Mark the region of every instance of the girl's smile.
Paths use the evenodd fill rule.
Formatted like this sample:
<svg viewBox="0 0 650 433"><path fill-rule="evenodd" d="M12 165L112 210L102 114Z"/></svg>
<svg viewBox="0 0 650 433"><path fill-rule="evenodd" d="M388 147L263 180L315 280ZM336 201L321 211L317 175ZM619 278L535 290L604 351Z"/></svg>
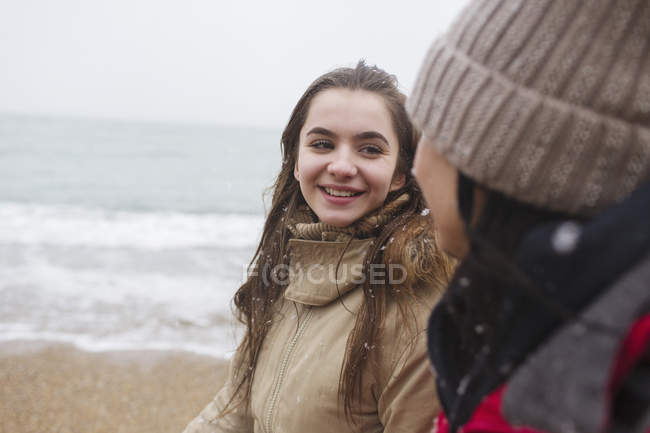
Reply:
<svg viewBox="0 0 650 433"><path fill-rule="evenodd" d="M305 200L321 221L336 226L347 226L382 205L388 193L404 185L404 176L395 176L399 147L390 114L381 96L362 90L335 89L324 90L312 99L306 120L300 133L298 157L294 172Z"/></svg>
<svg viewBox="0 0 650 433"><path fill-rule="evenodd" d="M344 186L332 185L318 185L326 200L327 200L331 203L337 205L343 205L351 203L364 193L364 191L360 191L355 189Z"/></svg>

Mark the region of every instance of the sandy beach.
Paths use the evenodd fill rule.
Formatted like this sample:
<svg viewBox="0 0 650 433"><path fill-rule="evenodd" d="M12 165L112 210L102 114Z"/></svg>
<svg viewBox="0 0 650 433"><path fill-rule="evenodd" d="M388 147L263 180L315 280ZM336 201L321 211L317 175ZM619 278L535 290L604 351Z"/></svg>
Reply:
<svg viewBox="0 0 650 433"><path fill-rule="evenodd" d="M214 395L223 382L227 363L218 359L181 352L147 351L86 352L68 345L43 342L13 341L0 344L0 432L25 433L109 432L113 433L170 432L179 433Z"/></svg>

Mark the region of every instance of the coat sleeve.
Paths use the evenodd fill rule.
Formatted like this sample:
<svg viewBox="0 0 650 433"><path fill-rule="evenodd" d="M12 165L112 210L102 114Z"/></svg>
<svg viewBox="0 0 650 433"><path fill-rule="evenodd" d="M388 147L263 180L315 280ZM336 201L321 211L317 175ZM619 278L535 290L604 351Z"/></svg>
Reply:
<svg viewBox="0 0 650 433"><path fill-rule="evenodd" d="M412 345L402 346L402 353L397 360L391 363L394 367L386 376L385 385L378 400L378 410L379 418L384 427L384 433L427 433L431 431L436 417L440 411L440 406L436 391L434 375L429 360L426 349L426 332L422 331L416 336Z"/></svg>
<svg viewBox="0 0 650 433"><path fill-rule="evenodd" d="M220 416L223 408L227 405L233 395L235 387L234 371L234 367L236 360L236 355L231 362L228 371L228 375L225 384L212 400L205 407L196 418L195 418L188 424L183 433L253 433L253 421L243 404L229 409L226 414Z"/></svg>

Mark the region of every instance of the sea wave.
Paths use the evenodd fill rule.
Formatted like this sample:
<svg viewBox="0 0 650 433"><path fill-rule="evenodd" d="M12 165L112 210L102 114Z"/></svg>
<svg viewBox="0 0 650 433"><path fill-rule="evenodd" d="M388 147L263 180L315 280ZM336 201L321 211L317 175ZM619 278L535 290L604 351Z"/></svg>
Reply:
<svg viewBox="0 0 650 433"><path fill-rule="evenodd" d="M184 350L222 357L234 350L236 323L231 311L231 300L238 283L218 275L175 276L171 277L150 273L116 272L103 269L81 270L64 268L43 263L32 263L16 267L0 268L0 341L13 340L41 340L69 342L83 349L92 351L144 349Z"/></svg>
<svg viewBox="0 0 650 433"><path fill-rule="evenodd" d="M244 248L254 246L260 237L264 219L262 215L228 214L197 214L173 212L132 212L62 205L27 204L9 202L0 202L0 243L35 246L46 245L121 248L133 248L158 250L184 248L217 247Z"/></svg>

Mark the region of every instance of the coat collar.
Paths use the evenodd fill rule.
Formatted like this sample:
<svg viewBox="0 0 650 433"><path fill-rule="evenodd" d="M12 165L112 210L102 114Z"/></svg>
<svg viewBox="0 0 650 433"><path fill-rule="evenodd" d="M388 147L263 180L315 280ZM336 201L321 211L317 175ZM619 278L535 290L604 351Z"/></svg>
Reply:
<svg viewBox="0 0 650 433"><path fill-rule="evenodd" d="M289 284L284 294L285 298L291 301L313 306L324 306L342 296L363 282L363 265L368 249L375 238L348 241L346 242L332 242L296 239L289 240L290 263L289 268Z"/></svg>

